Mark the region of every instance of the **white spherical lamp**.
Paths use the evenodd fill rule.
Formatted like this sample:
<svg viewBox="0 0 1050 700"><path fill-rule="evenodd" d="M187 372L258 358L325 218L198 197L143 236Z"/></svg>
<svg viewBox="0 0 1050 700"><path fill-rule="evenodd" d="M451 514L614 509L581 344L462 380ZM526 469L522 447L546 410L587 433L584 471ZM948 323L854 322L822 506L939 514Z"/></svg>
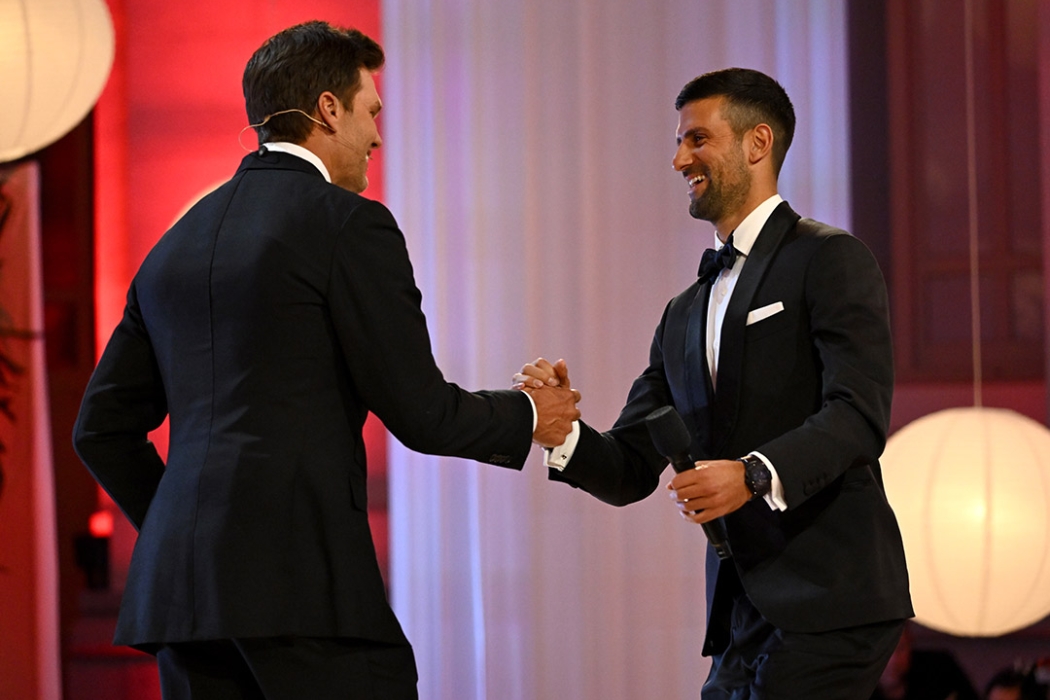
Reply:
<svg viewBox="0 0 1050 700"><path fill-rule="evenodd" d="M11 161L38 150L62 137L80 122L95 104L106 82L114 58L114 31L105 0L0 0L0 88L0 162Z"/></svg>
<svg viewBox="0 0 1050 700"><path fill-rule="evenodd" d="M943 410L915 421L891 436L882 460L887 495L899 521L904 540L917 622L934 629L962 636L998 636L1030 625L1050 614L1050 432L1043 425L1006 409L972 407Z"/></svg>

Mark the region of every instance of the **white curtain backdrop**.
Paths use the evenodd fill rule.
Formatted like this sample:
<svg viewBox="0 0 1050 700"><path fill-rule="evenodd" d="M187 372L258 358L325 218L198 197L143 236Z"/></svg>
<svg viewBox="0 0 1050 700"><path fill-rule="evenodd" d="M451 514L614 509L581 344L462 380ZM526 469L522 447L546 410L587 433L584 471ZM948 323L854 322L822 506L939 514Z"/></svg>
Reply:
<svg viewBox="0 0 1050 700"><path fill-rule="evenodd" d="M382 81L386 198L407 237L439 363L449 379L469 388L506 387L518 367L539 355L567 358L574 386L582 390L584 419L602 430L613 424L633 378L644 368L653 331L666 301L692 282L700 255L711 243L712 227L688 217L685 182L671 169L677 116L672 101L686 81L703 72L733 65L762 69L782 82L794 101L800 126L781 178L781 192L802 214L849 228L845 3L817 0L383 0L383 36L388 58ZM703 532L682 520L662 493L618 510L562 484L549 483L537 449L523 473L461 461L415 455L394 442L389 451L393 603L417 652L422 700L500 700L696 698L709 663L699 655L704 626Z"/></svg>

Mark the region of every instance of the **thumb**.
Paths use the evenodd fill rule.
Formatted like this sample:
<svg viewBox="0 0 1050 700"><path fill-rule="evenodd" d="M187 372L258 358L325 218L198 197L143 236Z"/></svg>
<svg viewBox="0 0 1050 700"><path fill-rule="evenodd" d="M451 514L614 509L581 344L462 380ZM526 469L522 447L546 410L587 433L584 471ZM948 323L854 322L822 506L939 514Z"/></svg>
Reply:
<svg viewBox="0 0 1050 700"><path fill-rule="evenodd" d="M567 364L564 359L560 359L553 365L553 369L561 384L565 388L571 388L571 384L568 373Z"/></svg>

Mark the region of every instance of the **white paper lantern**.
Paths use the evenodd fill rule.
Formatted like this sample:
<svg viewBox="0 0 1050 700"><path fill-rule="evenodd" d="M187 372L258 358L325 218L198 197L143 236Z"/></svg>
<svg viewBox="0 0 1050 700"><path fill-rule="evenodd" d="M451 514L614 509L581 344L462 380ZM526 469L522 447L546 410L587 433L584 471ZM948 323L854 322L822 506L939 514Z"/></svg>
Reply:
<svg viewBox="0 0 1050 700"><path fill-rule="evenodd" d="M916 620L926 626L960 636L997 636L1031 625L1050 614L1050 432L1043 425L1009 410L986 408L955 408L934 413L913 422L891 437L882 460L887 494L900 523L906 551Z"/></svg>
<svg viewBox="0 0 1050 700"><path fill-rule="evenodd" d="M0 0L0 163L13 160L38 150L62 137L80 122L95 104L106 82L114 58L114 31L108 10L103 0Z"/></svg>

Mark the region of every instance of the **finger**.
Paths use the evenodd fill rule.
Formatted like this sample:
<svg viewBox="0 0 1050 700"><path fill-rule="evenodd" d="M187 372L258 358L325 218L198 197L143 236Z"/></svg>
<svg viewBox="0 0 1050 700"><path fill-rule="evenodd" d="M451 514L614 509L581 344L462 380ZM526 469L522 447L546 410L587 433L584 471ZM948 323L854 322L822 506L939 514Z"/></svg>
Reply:
<svg viewBox="0 0 1050 700"><path fill-rule="evenodd" d="M521 386L528 386L538 388L545 386L545 383L542 379L536 378L527 374L518 373L513 376L514 388L518 388Z"/></svg>
<svg viewBox="0 0 1050 700"><path fill-rule="evenodd" d="M523 366L519 373L520 374L527 376L545 380L551 373L540 368L533 364L530 363Z"/></svg>
<svg viewBox="0 0 1050 700"><path fill-rule="evenodd" d="M696 484L699 480L701 474L695 470L688 470L684 472L677 473L668 484L668 488L672 490L681 490Z"/></svg>
<svg viewBox="0 0 1050 700"><path fill-rule="evenodd" d="M724 509L707 508L707 509L700 510L687 514L683 513L683 517L697 524L702 524L710 522L725 515L728 511Z"/></svg>
<svg viewBox="0 0 1050 700"><path fill-rule="evenodd" d="M553 369L560 382L560 384L566 388L570 388L571 385L568 374L567 364L564 359L560 359L553 365Z"/></svg>
<svg viewBox="0 0 1050 700"><path fill-rule="evenodd" d="M706 521L704 518L704 514L703 510L698 512L691 512L693 513L685 512L681 513L681 516L686 520L696 524L701 524Z"/></svg>
<svg viewBox="0 0 1050 700"><path fill-rule="evenodd" d="M680 487L676 489L672 489L668 495L674 502L694 502L698 499L704 498L705 499L710 498L712 494L706 490L695 485L687 485L689 486Z"/></svg>
<svg viewBox="0 0 1050 700"><path fill-rule="evenodd" d="M574 402L579 403L582 399L582 395L578 390L572 389L574 390L571 390L574 397Z"/></svg>
<svg viewBox="0 0 1050 700"><path fill-rule="evenodd" d="M683 517L685 517L691 520L699 514L703 512L703 509L691 508L685 507L679 509L679 514Z"/></svg>
<svg viewBox="0 0 1050 700"><path fill-rule="evenodd" d="M518 374L535 379L542 383L536 386L544 385L558 386L558 381L552 365L542 358L538 358L535 362L524 365Z"/></svg>
<svg viewBox="0 0 1050 700"><path fill-rule="evenodd" d="M697 510L704 506L700 504L701 498L697 495L684 495L680 493L672 493L672 500L679 508L687 507L688 510Z"/></svg>
<svg viewBox="0 0 1050 700"><path fill-rule="evenodd" d="M545 379L548 385L553 386L559 386L560 380L553 365L548 361L541 357L534 361L533 365L542 371L544 375L537 378Z"/></svg>

